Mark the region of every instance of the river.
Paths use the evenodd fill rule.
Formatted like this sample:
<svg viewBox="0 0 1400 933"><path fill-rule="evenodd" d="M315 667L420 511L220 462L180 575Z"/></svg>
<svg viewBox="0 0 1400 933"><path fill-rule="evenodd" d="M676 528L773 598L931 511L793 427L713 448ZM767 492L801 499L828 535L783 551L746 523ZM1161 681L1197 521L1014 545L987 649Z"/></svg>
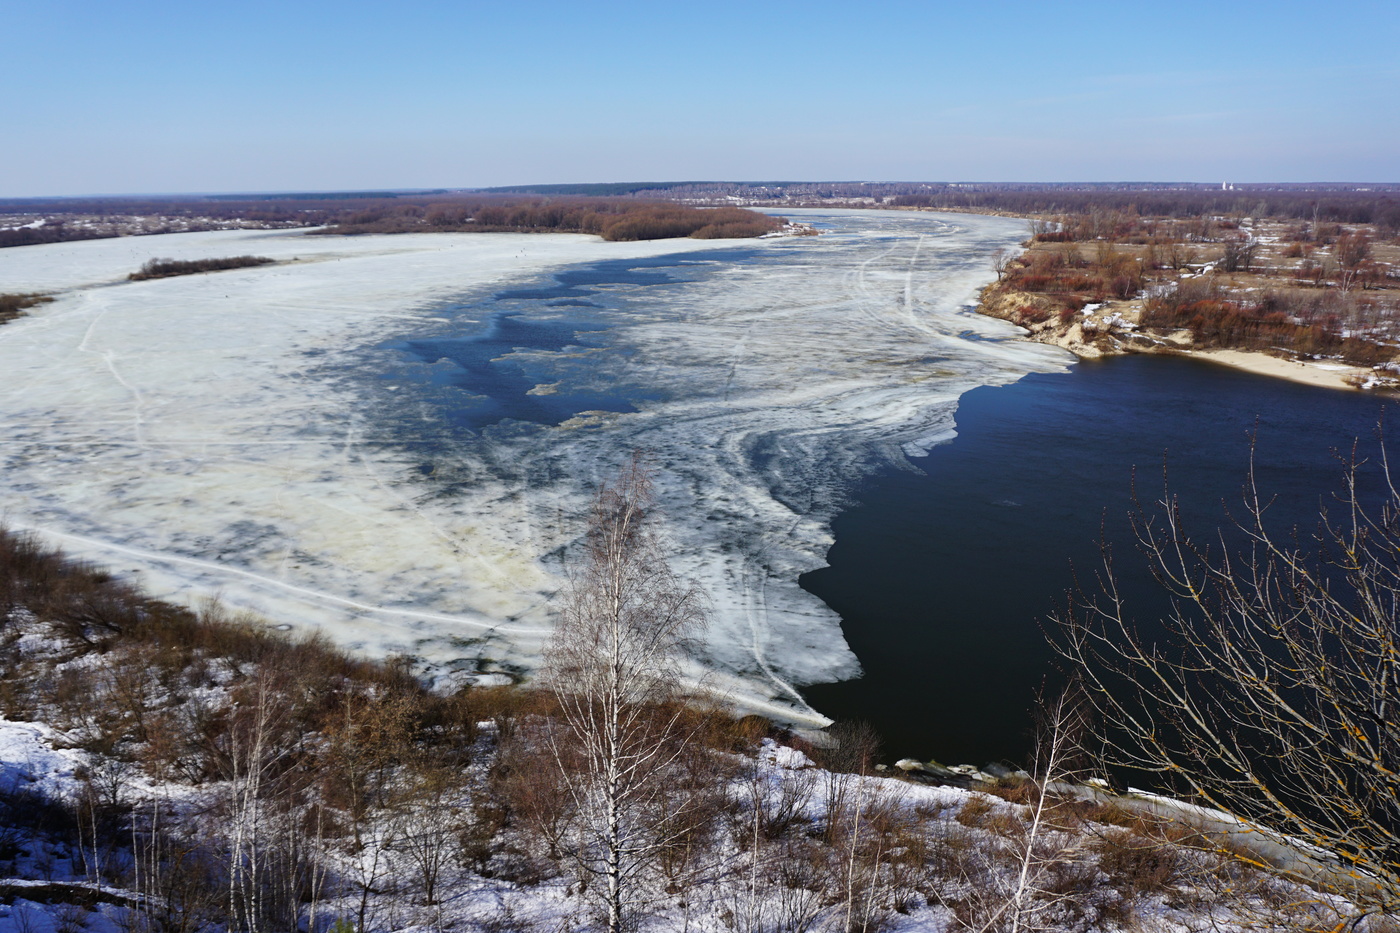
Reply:
<svg viewBox="0 0 1400 933"><path fill-rule="evenodd" d="M1069 559L1091 554L1100 514L1121 515L1131 463L1155 467L1165 446L1192 496L1214 500L1245 471L1244 430L1260 415L1263 462L1287 463L1300 502L1331 486L1327 449L1374 422L1375 402L1156 358L1077 366L1065 351L1019 340L1015 327L973 313L978 288L992 278L990 255L1027 235L1017 219L888 211L804 211L823 235L758 240L609 243L580 235L464 234L311 238L296 231L229 231L66 243L0 251L0 291L54 291L57 300L0 329L1 512L7 520L140 583L157 596L193 603L212 596L290 628L315 628L367 655L408 654L448 685L529 676L537 662L566 566L581 539L593 491L641 448L655 469L672 563L709 593L711 623L689 666L697 682L747 708L810 727L829 715L872 719L897 753L951 758L1016 756L1031 688L1047 670L1037 626L1066 582ZM152 255L189 259L250 254L278 260L269 266L142 282L124 279ZM1196 469L1221 478L1209 489Z"/></svg>

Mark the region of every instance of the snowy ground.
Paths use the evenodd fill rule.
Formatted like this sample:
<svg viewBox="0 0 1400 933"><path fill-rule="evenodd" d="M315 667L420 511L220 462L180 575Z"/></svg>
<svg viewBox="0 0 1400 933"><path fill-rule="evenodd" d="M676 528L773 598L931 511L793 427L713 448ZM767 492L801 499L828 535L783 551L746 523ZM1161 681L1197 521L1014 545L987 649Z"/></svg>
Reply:
<svg viewBox="0 0 1400 933"><path fill-rule="evenodd" d="M1067 365L1062 351L1009 340L1011 327L970 313L977 288L991 277L988 255L1025 237L1020 221L963 215L791 211L826 228L825 236L743 241L608 243L580 235L428 235L321 239L296 232L215 232L66 243L0 251L0 291L54 291L57 300L0 329L0 455L5 469L0 515L10 526L36 529L67 550L132 575L154 593L192 602L212 594L281 623L320 626L341 642L373 653L410 652L458 674L529 668L549 627L549 600L559 587L559 557L578 537L591 489L640 446L653 454L677 565L710 591L714 617L701 658L715 687L735 691L749 707L817 721L790 686L856 675L835 614L796 586L798 574L821 565L841 499L865 472L951 436L957 396L969 389ZM523 401L624 397L630 404L581 409L559 422L482 418L500 400L457 365L405 352L414 340L468 346L507 315L523 328L578 330L565 341L503 350L489 366L535 382ZM135 283L123 279L150 257L193 259L249 254L273 257L278 265Z"/></svg>
<svg viewBox="0 0 1400 933"><path fill-rule="evenodd" d="M1351 911L1344 901L1246 871L1210 853L1171 846L1162 838L1082 819L1071 806L1049 798L1042 813L1033 794L1024 805L975 791L821 771L801 752L765 739L756 756L737 764L724 787L734 812L716 815L707 853L682 867L662 894L663 875L634 870L628 891L645 893L638 929L658 933L852 928L853 914L864 928L897 933L943 933L989 929L1171 931L1331 928ZM541 839L497 839L489 871L467 868L471 856L444 855L458 837L424 809L407 816L375 811L362 820L364 848L353 846L349 836L316 840L317 897L298 906L304 930L337 929L362 917L365 931L602 930L596 903L585 896L566 859L540 876L503 873L525 848L544 849ZM8 827L0 888L0 933L129 933L134 929L170 929L131 912L138 903L160 917L164 904L155 891L174 891L173 907L193 929L217 929L200 910L218 910L172 884L169 865L156 884L133 870L129 852L118 847L97 850L48 832ZM16 781L36 800L85 800L72 775L80 768L101 768L101 757L54 747L66 738L45 725L0 720L0 751L7 801L15 803ZM131 839L148 853L153 825L185 841L182 830L206 825L201 815L231 789L226 784L199 788L141 780L129 765L112 792L133 814ZM425 899L421 864L412 858L414 833L442 834L437 903ZM222 859L230 841L214 833L198 851ZM461 821L471 807L454 797L450 812ZM491 723L483 723L482 756L489 756ZM268 809L259 827L270 833L275 818ZM1021 923L995 923L1013 910ZM1357 929L1388 931L1383 922Z"/></svg>

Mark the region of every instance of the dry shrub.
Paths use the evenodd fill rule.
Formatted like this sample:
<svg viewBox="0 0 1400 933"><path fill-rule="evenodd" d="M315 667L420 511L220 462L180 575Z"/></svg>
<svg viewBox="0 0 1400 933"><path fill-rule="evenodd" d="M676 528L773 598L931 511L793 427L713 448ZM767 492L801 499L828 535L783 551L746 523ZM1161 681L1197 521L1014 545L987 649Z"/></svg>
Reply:
<svg viewBox="0 0 1400 933"><path fill-rule="evenodd" d="M980 827L984 825L989 815L995 808L993 799L983 794L974 793L970 795L959 809L954 818L959 823L967 827Z"/></svg>
<svg viewBox="0 0 1400 933"><path fill-rule="evenodd" d="M775 736L778 731L768 719L757 715L734 716L726 710L709 704L692 704L686 712L688 734L695 736L693 741L713 750L735 754L752 754L758 749L763 739Z"/></svg>
<svg viewBox="0 0 1400 933"><path fill-rule="evenodd" d="M53 301L51 297L38 293L0 293L0 324L6 323L19 317L24 316L25 310L36 305Z"/></svg>
<svg viewBox="0 0 1400 933"><path fill-rule="evenodd" d="M502 737L489 777L490 798L505 811L500 818L503 824L519 824L526 844L536 841L544 847L543 857L552 861L560 860L567 850L566 839L574 812L573 800L565 783L565 769L575 763L560 758L575 750L566 745L553 749L547 731L551 725L550 720L537 716L531 716L518 722L509 737Z"/></svg>
<svg viewBox="0 0 1400 933"><path fill-rule="evenodd" d="M1105 833L1091 845L1091 851L1098 853L1098 866L1109 878L1109 883L1117 890L1138 895L1162 893L1178 883L1182 870L1182 859L1177 844L1162 838L1153 838L1126 831L1120 830Z"/></svg>
<svg viewBox="0 0 1400 933"><path fill-rule="evenodd" d="M136 281L258 266L272 263L276 260L266 257L245 255L243 256L184 261L169 259L153 258L144 263L139 271L128 275L129 280Z"/></svg>
<svg viewBox="0 0 1400 933"><path fill-rule="evenodd" d="M726 812L729 818L729 833L735 845L744 851L787 837L812 823L808 811L815 798L817 778L815 772L807 769L792 771L777 769L768 774L752 765L742 789L742 805L729 808Z"/></svg>
<svg viewBox="0 0 1400 933"><path fill-rule="evenodd" d="M465 692L464 702L477 723L489 721L494 723L499 738L505 740L509 737L518 719L538 709L544 695L536 692L512 686L495 686L491 687L474 687Z"/></svg>
<svg viewBox="0 0 1400 933"><path fill-rule="evenodd" d="M197 782L204 773L199 758L188 737L185 720L178 713L167 711L152 716L146 726L145 743L140 755L139 761L145 772L157 781L172 781Z"/></svg>

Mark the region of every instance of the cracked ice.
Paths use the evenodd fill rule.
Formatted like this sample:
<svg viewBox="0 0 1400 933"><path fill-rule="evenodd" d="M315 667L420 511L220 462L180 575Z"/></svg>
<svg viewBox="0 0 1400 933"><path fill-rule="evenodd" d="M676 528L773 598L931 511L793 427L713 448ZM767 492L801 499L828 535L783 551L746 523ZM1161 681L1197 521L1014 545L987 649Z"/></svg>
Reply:
<svg viewBox="0 0 1400 933"><path fill-rule="evenodd" d="M1061 350L1014 340L1014 328L969 312L994 251L1024 237L1021 223L1003 218L880 211L789 211L788 216L822 225L824 236L755 240L610 243L579 235L445 234L335 238L288 232L229 231L55 244L0 251L0 291L54 291L57 300L0 329L0 450L5 470L0 512L9 526L36 530L71 553L134 575L155 595L193 603L210 595L279 623L318 627L345 645L374 654L412 653L444 673L529 669L537 659L568 549L578 541L592 491L638 448L654 463L675 565L709 592L713 620L695 660L712 687L731 692L744 707L815 722L794 686L859 675L835 614L796 585L799 574L820 566L831 541L829 523L864 474L952 437L957 397L969 389L1067 365ZM133 283L123 278L151 256L190 259L247 254L272 256L278 265Z"/></svg>

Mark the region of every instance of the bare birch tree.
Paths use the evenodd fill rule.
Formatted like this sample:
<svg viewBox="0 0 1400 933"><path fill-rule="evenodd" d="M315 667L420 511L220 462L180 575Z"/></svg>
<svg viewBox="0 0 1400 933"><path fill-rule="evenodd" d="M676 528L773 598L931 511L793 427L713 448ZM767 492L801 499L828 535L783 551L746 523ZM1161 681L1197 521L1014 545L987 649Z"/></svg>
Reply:
<svg viewBox="0 0 1400 933"><path fill-rule="evenodd" d="M1080 671L1102 721L1115 725L1109 736L1119 764L1153 772L1182 792L1244 821L1243 830L1281 843L1279 859L1254 858L1260 866L1345 894L1359 908L1353 924L1370 915L1400 913L1400 566L1400 495L1383 469L1387 493L1378 509L1363 504L1355 463L1334 509L1322 511L1319 531L1307 547L1266 527L1267 501L1249 480L1239 546L1200 543L1184 530L1176 497L1166 494L1151 515L1140 510L1134 521L1139 544L1174 603L1157 636L1133 624L1108 559L1098 594L1079 594L1060 619L1059 649ZM1306 858L1294 841L1325 851L1332 861Z"/></svg>
<svg viewBox="0 0 1400 933"><path fill-rule="evenodd" d="M679 654L685 642L705 621L701 593L674 576L655 526L653 481L636 455L614 483L603 486L594 501L583 557L573 570L559 609L556 631L546 650L543 680L558 704L557 726L549 739L579 817L578 862L585 874L601 882L608 931L618 933L634 902L633 882L649 868L647 862L666 842L657 836L665 822L656 811L665 796L665 775L681 754L685 721L677 702Z"/></svg>
<svg viewBox="0 0 1400 933"><path fill-rule="evenodd" d="M1053 697L1040 697L1033 773L1020 775L1010 786L1019 801L1016 816L1002 829L993 832L979 850L979 858L963 860L949 872L956 882L956 896L950 898L935 890L934 897L953 913L956 925L968 933L1043 933L1066 929L1067 906L1084 899L1084 889L1064 882L1081 860L1085 836L1075 828L1076 760L1083 754L1080 741L1086 722L1086 705L1079 691L1073 687Z"/></svg>
<svg viewBox="0 0 1400 933"><path fill-rule="evenodd" d="M320 819L308 820L305 773L296 764L303 736L286 720L286 683L277 675L260 671L231 711L231 721L219 750L224 773L224 824L226 891L232 926L246 933L262 933L274 929L296 929L303 919L303 895L311 891L311 920L315 920L316 900L325 879L323 828Z"/></svg>

